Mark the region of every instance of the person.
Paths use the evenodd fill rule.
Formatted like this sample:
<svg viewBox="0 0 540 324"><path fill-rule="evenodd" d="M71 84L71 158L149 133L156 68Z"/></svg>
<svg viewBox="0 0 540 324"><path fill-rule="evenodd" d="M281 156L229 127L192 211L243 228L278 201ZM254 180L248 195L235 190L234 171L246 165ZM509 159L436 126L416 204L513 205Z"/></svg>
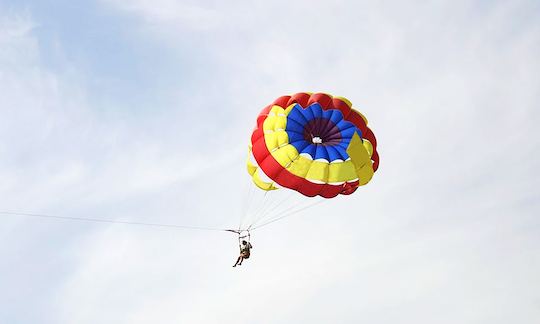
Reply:
<svg viewBox="0 0 540 324"><path fill-rule="evenodd" d="M237 260L233 267L236 267L237 265L241 265L244 259L248 259L250 256L250 251L252 247L251 243L246 241L247 240L242 240L242 241L239 247L240 247L240 255Z"/></svg>

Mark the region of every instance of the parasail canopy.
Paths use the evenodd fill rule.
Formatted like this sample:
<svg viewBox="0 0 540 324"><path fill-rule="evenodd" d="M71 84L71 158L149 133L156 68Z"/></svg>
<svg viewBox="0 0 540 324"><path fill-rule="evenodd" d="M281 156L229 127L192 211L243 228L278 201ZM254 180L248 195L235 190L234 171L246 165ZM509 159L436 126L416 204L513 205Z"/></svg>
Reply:
<svg viewBox="0 0 540 324"><path fill-rule="evenodd" d="M340 194L347 195L353 193L359 186L367 184L372 178L379 164L375 135L367 125L368 121L361 113L353 108L350 101L342 97L335 97L322 93L298 93L293 95L280 97L262 110L257 119L256 126L252 134L249 148L250 156L247 163L247 169L255 185L263 190L268 191L283 187L297 191L306 196L321 196L327 198L333 198Z"/></svg>

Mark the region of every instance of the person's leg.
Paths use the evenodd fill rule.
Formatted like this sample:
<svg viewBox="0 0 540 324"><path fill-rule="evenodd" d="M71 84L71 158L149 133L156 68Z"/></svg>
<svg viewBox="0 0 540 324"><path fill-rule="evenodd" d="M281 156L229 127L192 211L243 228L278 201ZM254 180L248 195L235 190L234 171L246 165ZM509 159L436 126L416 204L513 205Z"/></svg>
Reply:
<svg viewBox="0 0 540 324"><path fill-rule="evenodd" d="M240 262L239 261L238 265L241 265L244 259L242 254L239 258Z"/></svg>
<svg viewBox="0 0 540 324"><path fill-rule="evenodd" d="M239 263L241 259L241 257L240 255L237 259L236 263L232 266L235 267L239 264Z"/></svg>

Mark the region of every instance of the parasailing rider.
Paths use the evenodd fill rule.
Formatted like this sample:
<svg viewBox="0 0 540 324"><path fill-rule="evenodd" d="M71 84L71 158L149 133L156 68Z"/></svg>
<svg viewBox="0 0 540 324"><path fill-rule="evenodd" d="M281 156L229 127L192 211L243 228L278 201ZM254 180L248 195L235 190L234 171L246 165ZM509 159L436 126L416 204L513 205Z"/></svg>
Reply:
<svg viewBox="0 0 540 324"><path fill-rule="evenodd" d="M249 231L247 236L239 236L239 241L241 240L240 244L239 245L240 250L240 254L236 262L233 266L234 267L238 266L236 265L241 265L244 259L248 259L250 256L250 251L252 248L252 246L250 242L245 240L244 238L248 237L249 241Z"/></svg>

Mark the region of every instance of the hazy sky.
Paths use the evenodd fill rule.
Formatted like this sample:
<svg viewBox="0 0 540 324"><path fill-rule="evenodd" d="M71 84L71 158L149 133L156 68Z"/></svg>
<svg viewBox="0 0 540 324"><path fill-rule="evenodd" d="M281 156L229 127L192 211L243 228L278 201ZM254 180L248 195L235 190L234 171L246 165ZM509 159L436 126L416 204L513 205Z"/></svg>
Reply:
<svg viewBox="0 0 540 324"><path fill-rule="evenodd" d="M51 220L0 215L0 323L91 323L346 323L531 324L540 322L540 131L540 2L532 1L268 1L251 4L246 1L109 0L86 2L69 0L0 0L0 210L224 228L237 226L249 183L244 164L246 146L258 111L278 96L307 90L345 96L367 116L378 139L381 165L372 182L351 196L335 199L253 232L253 257L239 268L231 268L238 253L235 236L228 233Z"/></svg>

